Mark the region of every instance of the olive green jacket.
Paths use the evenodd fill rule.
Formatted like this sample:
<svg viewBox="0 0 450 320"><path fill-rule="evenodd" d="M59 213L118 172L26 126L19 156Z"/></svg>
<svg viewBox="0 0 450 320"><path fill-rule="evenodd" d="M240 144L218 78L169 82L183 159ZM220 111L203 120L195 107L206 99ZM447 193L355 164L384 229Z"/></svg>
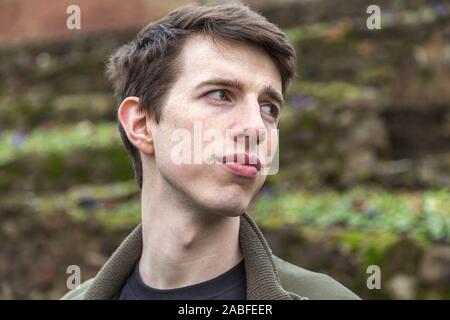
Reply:
<svg viewBox="0 0 450 320"><path fill-rule="evenodd" d="M273 255L262 233L248 214L244 213L240 218L240 226L239 237L246 270L247 288L247 300L279 300L324 299L359 299L359 297L329 276L307 270L287 262ZM100 300L117 299L123 286L141 255L142 249L142 228L139 224L116 250L94 278L87 280L77 288L65 294L61 299L66 300Z"/></svg>

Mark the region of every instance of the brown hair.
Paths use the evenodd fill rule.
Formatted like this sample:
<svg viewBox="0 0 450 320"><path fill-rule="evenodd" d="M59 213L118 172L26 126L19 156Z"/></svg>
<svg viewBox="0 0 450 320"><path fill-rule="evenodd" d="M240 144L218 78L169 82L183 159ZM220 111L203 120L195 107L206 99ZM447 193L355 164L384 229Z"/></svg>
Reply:
<svg viewBox="0 0 450 320"><path fill-rule="evenodd" d="M119 48L108 60L106 72L107 77L114 86L115 94L121 101L129 96L136 96L140 98L140 108L152 116L156 123L159 123L166 96L175 80L176 75L180 68L179 56L185 40L192 34L201 33L215 37L232 40L238 40L261 48L268 54L279 70L282 82L282 90L284 94L289 81L295 74L295 51L282 31L275 25L269 22L262 16L245 5L237 3L212 6L188 5L172 11L166 16L145 26L131 42ZM121 138L133 163L135 177L141 190L142 188L142 166L139 151L128 139L119 120L118 125Z"/></svg>

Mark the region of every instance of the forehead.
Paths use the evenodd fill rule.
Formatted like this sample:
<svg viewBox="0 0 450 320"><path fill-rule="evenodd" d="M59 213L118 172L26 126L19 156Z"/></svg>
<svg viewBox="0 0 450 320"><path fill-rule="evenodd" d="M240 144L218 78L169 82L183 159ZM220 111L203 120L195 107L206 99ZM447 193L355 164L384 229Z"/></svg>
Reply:
<svg viewBox="0 0 450 320"><path fill-rule="evenodd" d="M245 86L252 86L261 87L270 86L281 92L281 77L277 68L273 61L265 51L252 45L237 41L217 38L213 39L209 36L205 35L192 35L186 42L180 55L181 61L181 72L178 80L184 82L183 85L195 86L196 83L213 78L224 78L237 79L242 82Z"/></svg>

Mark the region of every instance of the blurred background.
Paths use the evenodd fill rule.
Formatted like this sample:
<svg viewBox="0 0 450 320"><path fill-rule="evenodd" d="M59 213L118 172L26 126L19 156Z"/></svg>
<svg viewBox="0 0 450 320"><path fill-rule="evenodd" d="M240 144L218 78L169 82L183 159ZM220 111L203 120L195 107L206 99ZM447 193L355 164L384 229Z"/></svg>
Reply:
<svg viewBox="0 0 450 320"><path fill-rule="evenodd" d="M289 88L280 126L280 172L270 177L249 210L264 232L275 254L302 267L329 274L365 299L450 299L450 1L438 0L379 1L369 0L254 0L245 2L282 28L296 48L298 57L298 77ZM116 247L140 220L140 205L131 165L121 144L115 121L117 104L104 77L104 60L119 46L132 39L140 28L188 1L129 0L124 2L100 0L0 0L0 299L57 299L66 292L66 267L79 264L83 281L95 275ZM369 30L366 25L368 5L377 4L381 10L381 30ZM81 10L81 29L67 30L67 6L77 4ZM378 265L381 271L381 289L367 288L367 267Z"/></svg>

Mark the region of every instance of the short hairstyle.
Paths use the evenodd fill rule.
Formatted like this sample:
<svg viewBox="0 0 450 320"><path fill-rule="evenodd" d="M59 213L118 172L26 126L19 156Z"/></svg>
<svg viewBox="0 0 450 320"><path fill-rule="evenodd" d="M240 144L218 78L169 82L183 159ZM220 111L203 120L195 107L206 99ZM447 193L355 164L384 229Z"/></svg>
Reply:
<svg viewBox="0 0 450 320"><path fill-rule="evenodd" d="M213 6L189 5L178 8L162 18L145 26L137 35L135 39L119 48L108 60L106 68L106 76L113 85L116 97L121 101L130 96L137 96L140 100L139 110L147 112L158 124L161 118L162 108L165 103L167 95L176 79L176 75L180 72L181 61L179 57L184 43L189 36L195 34L204 34L210 36L214 39L237 40L263 49L273 61L279 71L282 83L283 95L289 82L295 75L295 51L283 32L274 24L258 13L241 3L230 3ZM141 191L143 182L142 171L142 165L138 149L130 142L119 120L118 127L121 138L132 161L135 177Z"/></svg>

